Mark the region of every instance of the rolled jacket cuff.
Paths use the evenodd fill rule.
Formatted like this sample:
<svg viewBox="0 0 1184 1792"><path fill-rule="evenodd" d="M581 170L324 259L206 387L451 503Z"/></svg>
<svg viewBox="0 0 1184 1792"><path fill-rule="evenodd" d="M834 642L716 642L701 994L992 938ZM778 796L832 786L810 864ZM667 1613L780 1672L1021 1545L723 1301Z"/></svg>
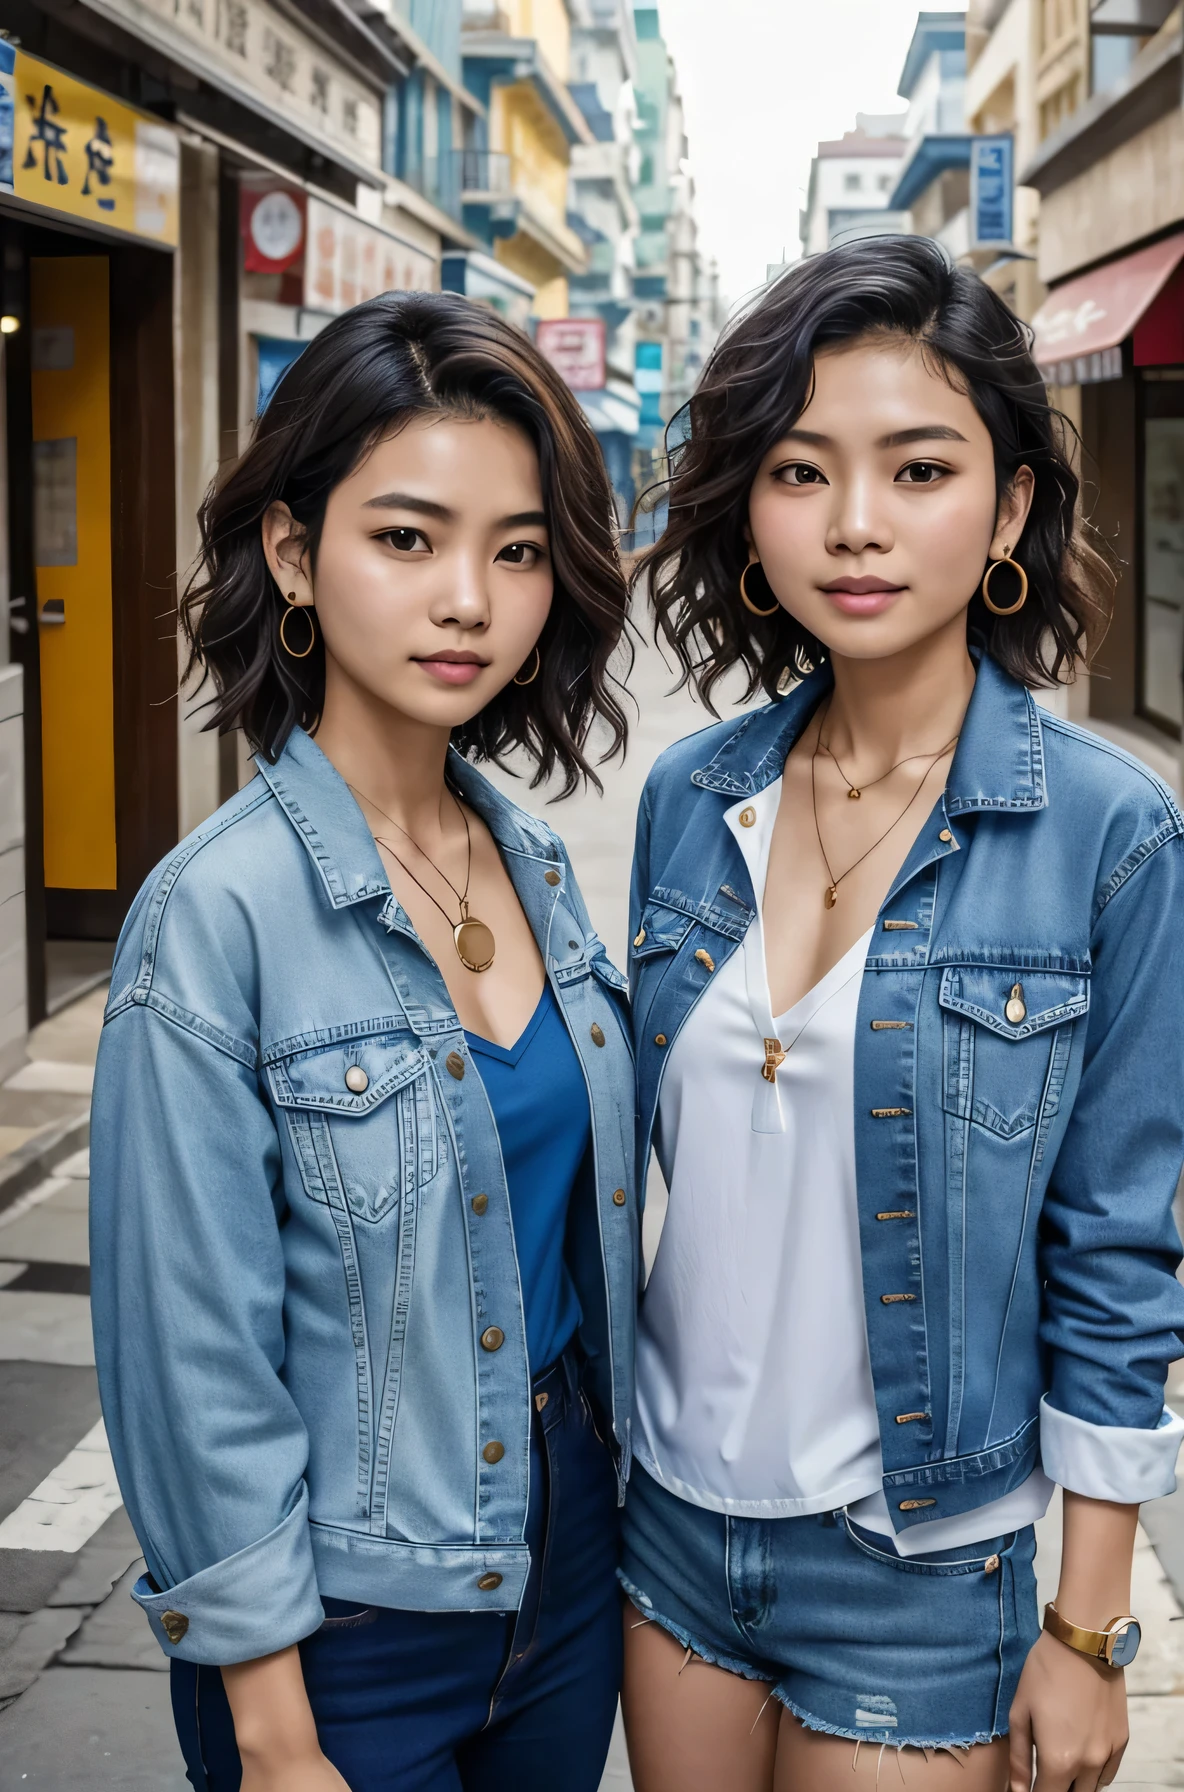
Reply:
<svg viewBox="0 0 1184 1792"><path fill-rule="evenodd" d="M218 1667L260 1658L299 1641L320 1627L324 1614L317 1586L309 1529L307 1490L302 1487L296 1507L280 1525L256 1542L163 1591L155 1591L146 1575L137 1582L131 1595L145 1611L155 1636L168 1658Z"/></svg>
<svg viewBox="0 0 1184 1792"><path fill-rule="evenodd" d="M1057 1409L1043 1396L1040 1409L1040 1447L1044 1473L1065 1489L1092 1498L1133 1505L1165 1496L1176 1488L1175 1465L1184 1435L1184 1421L1165 1406L1159 1425L1152 1429L1094 1424Z"/></svg>

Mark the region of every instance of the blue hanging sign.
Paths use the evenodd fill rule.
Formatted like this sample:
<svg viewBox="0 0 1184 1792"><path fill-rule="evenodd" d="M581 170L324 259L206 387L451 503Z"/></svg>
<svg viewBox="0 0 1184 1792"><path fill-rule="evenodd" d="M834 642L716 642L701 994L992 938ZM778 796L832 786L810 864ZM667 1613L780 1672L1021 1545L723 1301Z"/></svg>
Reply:
<svg viewBox="0 0 1184 1792"><path fill-rule="evenodd" d="M973 137L971 144L970 181L971 247L1012 244L1013 237L1013 140L1010 134Z"/></svg>

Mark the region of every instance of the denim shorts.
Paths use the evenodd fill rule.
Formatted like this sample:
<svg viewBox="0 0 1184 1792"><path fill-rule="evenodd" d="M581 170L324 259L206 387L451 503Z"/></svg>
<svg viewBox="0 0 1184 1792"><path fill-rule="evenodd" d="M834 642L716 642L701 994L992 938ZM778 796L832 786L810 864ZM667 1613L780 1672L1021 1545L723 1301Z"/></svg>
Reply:
<svg viewBox="0 0 1184 1792"><path fill-rule="evenodd" d="M1039 1634L1034 1569L1035 1538L1033 1526L978 1544L906 1558L897 1555L891 1539L855 1525L844 1511L768 1520L726 1516L697 1507L668 1492L635 1463L627 1496L620 1581L635 1607L705 1662L771 1685L774 1696L810 1730L888 1746L961 1747L989 1741L1007 1732L1009 1711L1026 1655Z"/></svg>

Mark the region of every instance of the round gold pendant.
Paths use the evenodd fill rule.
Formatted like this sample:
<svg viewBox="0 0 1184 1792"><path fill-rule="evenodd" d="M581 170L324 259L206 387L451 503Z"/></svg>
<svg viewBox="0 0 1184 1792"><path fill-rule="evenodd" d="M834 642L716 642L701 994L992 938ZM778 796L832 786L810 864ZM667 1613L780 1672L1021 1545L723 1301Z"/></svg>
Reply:
<svg viewBox="0 0 1184 1792"><path fill-rule="evenodd" d="M473 972L483 972L491 966L495 953L495 941L492 931L486 924L474 918L466 918L454 926L454 941L457 954L464 967Z"/></svg>
<svg viewBox="0 0 1184 1792"><path fill-rule="evenodd" d="M849 800L860 800L862 792L858 787L850 787L847 794Z"/></svg>

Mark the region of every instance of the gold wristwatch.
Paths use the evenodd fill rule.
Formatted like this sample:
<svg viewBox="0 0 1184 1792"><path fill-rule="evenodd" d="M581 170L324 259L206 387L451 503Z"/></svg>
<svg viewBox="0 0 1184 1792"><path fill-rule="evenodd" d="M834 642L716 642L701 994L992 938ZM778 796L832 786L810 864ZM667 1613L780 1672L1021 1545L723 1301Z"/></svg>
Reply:
<svg viewBox="0 0 1184 1792"><path fill-rule="evenodd" d="M1043 1628L1058 1640L1079 1652L1117 1668L1125 1668L1134 1660L1141 1640L1141 1627L1136 1619L1129 1615L1114 1618L1102 1631L1075 1625L1058 1613L1053 1602L1045 1605Z"/></svg>

